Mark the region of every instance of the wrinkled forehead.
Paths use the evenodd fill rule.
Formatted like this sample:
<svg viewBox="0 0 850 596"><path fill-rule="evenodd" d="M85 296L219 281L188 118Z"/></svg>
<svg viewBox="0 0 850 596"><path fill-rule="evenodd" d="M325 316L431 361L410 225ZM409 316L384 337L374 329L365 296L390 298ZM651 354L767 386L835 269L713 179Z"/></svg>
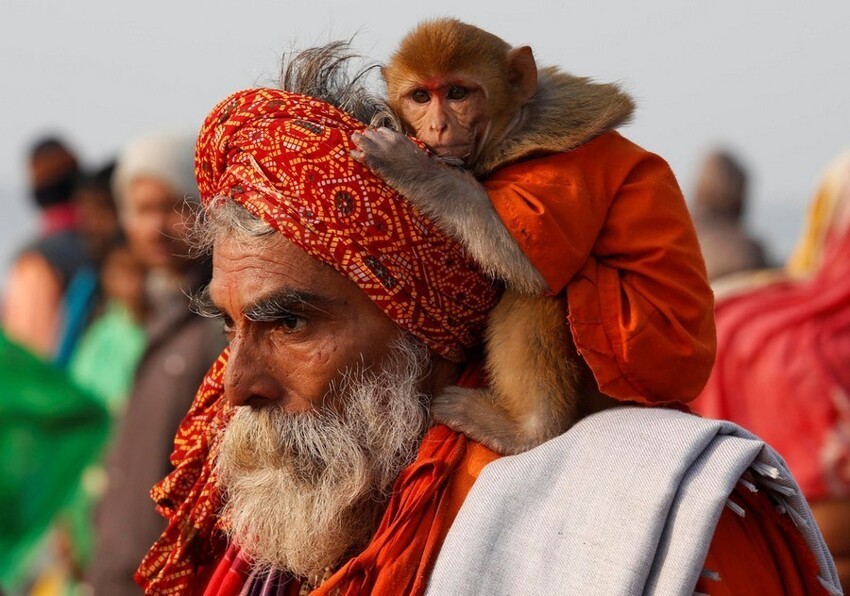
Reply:
<svg viewBox="0 0 850 596"><path fill-rule="evenodd" d="M276 234L260 240L236 233L223 231L216 238L213 248L213 272L208 294L212 302L231 314L248 312L276 314L287 312L313 315L317 321L338 320L385 320L389 325L390 319L358 285L280 234Z"/></svg>

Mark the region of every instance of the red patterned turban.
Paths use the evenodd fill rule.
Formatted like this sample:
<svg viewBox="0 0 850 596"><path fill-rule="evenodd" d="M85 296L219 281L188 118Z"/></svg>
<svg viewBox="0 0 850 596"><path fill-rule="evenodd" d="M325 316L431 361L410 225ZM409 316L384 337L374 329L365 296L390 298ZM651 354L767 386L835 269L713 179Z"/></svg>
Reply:
<svg viewBox="0 0 850 596"><path fill-rule="evenodd" d="M478 269L458 243L451 239L365 166L350 157L351 134L367 127L347 114L318 99L274 89L249 89L232 94L213 109L202 127L197 146L196 167L199 188L204 205L219 196L228 196L268 223L310 255L326 263L358 285L391 319L450 361L463 361L466 350L478 344L486 317L498 298L498 289Z"/></svg>

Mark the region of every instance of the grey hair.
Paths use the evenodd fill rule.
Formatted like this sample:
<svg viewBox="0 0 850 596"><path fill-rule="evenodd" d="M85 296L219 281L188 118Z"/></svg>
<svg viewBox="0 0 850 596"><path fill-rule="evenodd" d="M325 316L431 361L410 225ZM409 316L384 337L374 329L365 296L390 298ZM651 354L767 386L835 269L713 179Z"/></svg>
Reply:
<svg viewBox="0 0 850 596"><path fill-rule="evenodd" d="M317 98L346 112L365 124L401 130L400 122L383 99L370 88L370 77L376 70L377 64L357 66L362 57L353 52L348 41L334 41L325 45L287 54L283 57L279 85L282 90ZM272 236L275 231L269 224L254 215L228 197L215 197L208 205L197 209L189 240L194 254L210 254L217 236L223 233L230 233L254 242Z"/></svg>
<svg viewBox="0 0 850 596"><path fill-rule="evenodd" d="M220 196L212 199L209 204L197 209L194 214L194 225L189 227L190 231L188 242L193 254L198 255L211 254L216 239L223 234L231 234L248 241L252 241L262 243L263 239L271 237L276 232L270 224L251 213L240 204L228 197Z"/></svg>
<svg viewBox="0 0 850 596"><path fill-rule="evenodd" d="M355 63L363 58L352 50L350 41L334 41L325 45L311 48L285 55L282 62L279 85L281 89L320 99L350 114L361 122L374 126L383 126L401 131L401 124L384 99L372 90L370 77L379 69L375 63L357 67Z"/></svg>

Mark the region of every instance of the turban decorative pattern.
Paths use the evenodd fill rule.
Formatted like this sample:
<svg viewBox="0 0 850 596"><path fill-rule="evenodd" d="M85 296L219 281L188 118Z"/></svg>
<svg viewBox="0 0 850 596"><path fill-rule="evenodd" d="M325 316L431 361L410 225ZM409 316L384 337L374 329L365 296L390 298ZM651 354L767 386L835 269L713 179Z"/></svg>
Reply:
<svg viewBox="0 0 850 596"><path fill-rule="evenodd" d="M205 120L197 145L196 172L202 199L206 204L218 196L230 197L261 218L310 255L326 263L357 284L391 319L449 360L462 361L467 349L478 344L487 314L498 298L498 290L478 269L459 244L447 236L367 168L350 156L352 132L363 130L365 125L323 101L275 89L251 89L237 92L217 105Z"/></svg>

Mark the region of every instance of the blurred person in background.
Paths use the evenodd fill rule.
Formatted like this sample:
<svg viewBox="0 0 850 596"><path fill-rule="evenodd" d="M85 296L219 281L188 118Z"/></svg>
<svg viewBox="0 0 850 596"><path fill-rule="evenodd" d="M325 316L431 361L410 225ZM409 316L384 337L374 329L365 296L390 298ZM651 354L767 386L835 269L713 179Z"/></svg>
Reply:
<svg viewBox="0 0 850 596"><path fill-rule="evenodd" d="M772 444L786 460L808 501L833 555L845 591L850 590L850 152L846 152L828 167L814 197L802 237L782 276L750 275L751 285L743 289L741 280L724 295L719 295L716 310L718 345L716 366L702 395L693 405L704 416L730 420L744 426Z"/></svg>
<svg viewBox="0 0 850 596"><path fill-rule="evenodd" d="M121 234L118 220L117 209L111 187L111 179L115 165L113 160L94 171L81 176L73 196L78 215L78 228L90 261L78 269L69 283L64 300L64 316L57 346L53 360L61 367L67 367L79 341L86 329L99 314L106 298L101 295L100 270L108 252Z"/></svg>
<svg viewBox="0 0 850 596"><path fill-rule="evenodd" d="M108 247L103 249L99 283L103 302L100 313L86 330L71 358L69 369L71 377L82 387L87 389L102 400L116 419L120 418L127 397L132 387L136 368L145 348L147 341L143 325L147 311L144 293L146 271L123 237L119 237Z"/></svg>
<svg viewBox="0 0 850 596"><path fill-rule="evenodd" d="M79 228L84 240L88 251L93 261L100 263L112 248L116 238L120 236L120 227L116 203L111 184L116 165L115 160L110 160L99 168L81 178L75 193L74 198L79 216Z"/></svg>
<svg viewBox="0 0 850 596"><path fill-rule="evenodd" d="M49 358L53 356L61 326L63 297L70 281L79 268L87 264L89 259L83 240L77 228L78 216L72 197L79 174L78 159L64 142L54 137L47 137L36 142L29 153L28 171L33 201L39 210L40 228L39 236L21 250L12 265L6 283L6 291L2 311L2 325L9 337L41 356Z"/></svg>
<svg viewBox="0 0 850 596"><path fill-rule="evenodd" d="M134 376L123 419L117 430L107 465L107 487L96 514L94 551L90 578L96 593L114 595L139 594L132 577L140 559L166 526L161 516L150 505L150 487L171 470L169 456L173 447L173 437L205 372L226 343L219 325L189 312L187 295L209 281L209 263L191 258L186 242L188 208L183 200L197 200L198 193L194 178L194 139L171 134L154 134L132 141L119 156L112 185L131 253L147 271L144 286L144 313L145 347Z"/></svg>
<svg viewBox="0 0 850 596"><path fill-rule="evenodd" d="M98 317L103 303L108 304L113 300L110 283L99 284L99 269L119 234L116 208L110 186L113 162L91 172L82 173L68 151L51 139L38 144L33 154L32 176L36 183L35 197L43 209L47 237L34 244L36 250L20 259L17 273L23 271L23 276L12 280L12 327L35 316L42 323L51 323L52 349L45 343L37 355L62 369L67 367L80 338L95 318L86 348L80 352L69 382L105 410L126 395L138 357L144 346L144 334L138 324L116 327L115 307L111 306L107 317ZM24 558L19 576L31 579L33 591L49 593L71 590L81 577L91 551L91 507L102 486L102 468L96 459L79 478L70 477L67 470L44 467L40 483L57 482L43 477L47 470L75 486L72 495L59 498L62 509L53 520L54 510L44 508L41 521L52 520L50 534L37 545L36 554ZM60 408L74 402L62 391L56 390L55 399L69 402L51 407L32 400L41 382L29 379L32 390L22 397L27 403L20 407L35 408L45 429L31 428L19 420L19 431L50 433L49 428L64 425ZM52 305L48 309L45 302L26 300L27 282L36 283L48 257L62 266L49 269L51 274L41 276ZM89 441L89 448L102 447L103 427L90 427L90 436L75 435L77 441ZM9 389L26 382L24 372L11 370L7 373L16 377ZM68 429L53 428L57 437L70 432L77 424ZM121 275L133 275L124 262L117 265L123 269ZM112 330L111 343L104 345L105 330ZM119 377L124 386L115 389ZM47 315L55 309L54 319Z"/></svg>
<svg viewBox="0 0 850 596"><path fill-rule="evenodd" d="M76 385L85 390L109 412L110 433L114 433L115 427L120 422L133 382L138 364L148 342L143 325L146 312L144 300L145 270L122 237L113 240L111 247L100 247L100 312L86 329L71 357L68 369L69 375ZM93 509L104 492L106 471L101 457L87 468L71 501L60 517L58 525L60 545L59 571L68 587L82 581L91 559L93 544Z"/></svg>
<svg viewBox="0 0 850 596"><path fill-rule="evenodd" d="M694 221L710 281L736 272L767 267L765 251L759 242L751 237L744 225L743 218L746 208L747 174L739 161L728 152L720 150L710 153L704 160L699 173L694 195L692 208Z"/></svg>

